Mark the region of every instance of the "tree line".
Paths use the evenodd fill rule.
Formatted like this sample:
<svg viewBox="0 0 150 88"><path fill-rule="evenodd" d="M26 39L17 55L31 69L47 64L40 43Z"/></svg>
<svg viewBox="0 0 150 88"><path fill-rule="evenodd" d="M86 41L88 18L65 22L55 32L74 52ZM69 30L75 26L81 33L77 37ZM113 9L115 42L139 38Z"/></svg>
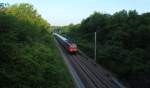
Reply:
<svg viewBox="0 0 150 88"><path fill-rule="evenodd" d="M0 88L61 88L69 88L73 87L73 84L68 72L57 50L53 40L52 37L48 31L51 29L50 25L47 21L42 18L40 14L38 14L37 10L35 10L33 6L27 3L16 4L12 5L7 5L1 2L0 7Z"/></svg>
<svg viewBox="0 0 150 88"><path fill-rule="evenodd" d="M150 48L150 14L149 12L140 14L135 10L125 11L127 10L122 10L111 15L98 12L95 12L91 15L85 19L83 19L81 23L76 25L71 24L71 25L63 27L62 29L67 30L67 34L73 38L77 43L79 47L82 50L88 55L91 57L94 57L94 31L97 31L97 62L104 67L108 69L115 74L116 74L117 77L130 84L131 88L148 88L150 87L149 83L150 83L149 77L150 78Z"/></svg>

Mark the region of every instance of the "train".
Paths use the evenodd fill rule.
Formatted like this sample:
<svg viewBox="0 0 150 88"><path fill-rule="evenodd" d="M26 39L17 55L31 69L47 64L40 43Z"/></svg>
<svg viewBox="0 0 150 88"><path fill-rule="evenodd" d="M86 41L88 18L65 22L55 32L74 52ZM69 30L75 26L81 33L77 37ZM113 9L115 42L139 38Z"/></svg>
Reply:
<svg viewBox="0 0 150 88"><path fill-rule="evenodd" d="M53 34L56 39L60 44L62 46L71 54L76 54L78 49L77 48L76 42L75 44L73 41L72 41L64 37L57 33L53 33Z"/></svg>

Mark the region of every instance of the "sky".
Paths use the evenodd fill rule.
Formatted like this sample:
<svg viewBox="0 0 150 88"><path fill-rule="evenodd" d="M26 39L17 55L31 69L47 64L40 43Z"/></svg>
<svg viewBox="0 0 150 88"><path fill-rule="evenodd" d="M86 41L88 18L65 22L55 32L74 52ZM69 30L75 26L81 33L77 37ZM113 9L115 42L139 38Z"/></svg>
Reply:
<svg viewBox="0 0 150 88"><path fill-rule="evenodd" d="M0 2L12 4L19 3L29 3L33 5L36 10L37 8L38 13L42 15L42 17L48 21L51 25L58 26L62 26L67 25L73 23L73 24L77 24L81 22L81 21L89 16L94 12L96 11L98 12L112 14L116 12L124 9L127 10L137 10L137 12L142 13L146 12L150 12L150 0L0 0Z"/></svg>

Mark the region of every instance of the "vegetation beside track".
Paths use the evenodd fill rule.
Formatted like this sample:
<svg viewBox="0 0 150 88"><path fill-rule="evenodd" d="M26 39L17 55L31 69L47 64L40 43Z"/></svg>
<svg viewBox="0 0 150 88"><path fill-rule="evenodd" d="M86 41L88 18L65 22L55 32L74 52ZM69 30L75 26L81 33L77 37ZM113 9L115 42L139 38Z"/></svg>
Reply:
<svg viewBox="0 0 150 88"><path fill-rule="evenodd" d="M94 32L96 29L97 33L97 62L114 73L115 73L117 77L129 83L131 87L132 88L146 88L150 87L149 85L150 81L149 79L150 77L150 47L150 14L149 12L141 14L138 14L135 10L131 11L127 11L123 10L110 15L111 14L105 14L97 12L96 12L85 19L79 24L75 25L72 24L68 26L61 27L61 29L64 29L67 34L73 38L76 42L81 50L82 50L88 55L93 58L94 56Z"/></svg>
<svg viewBox="0 0 150 88"><path fill-rule="evenodd" d="M71 78L62 58L58 52L51 35L48 31L51 29L50 24L39 15L32 5L25 3L6 6L4 5L6 4L1 3L0 8L0 88L73 88L73 83Z"/></svg>

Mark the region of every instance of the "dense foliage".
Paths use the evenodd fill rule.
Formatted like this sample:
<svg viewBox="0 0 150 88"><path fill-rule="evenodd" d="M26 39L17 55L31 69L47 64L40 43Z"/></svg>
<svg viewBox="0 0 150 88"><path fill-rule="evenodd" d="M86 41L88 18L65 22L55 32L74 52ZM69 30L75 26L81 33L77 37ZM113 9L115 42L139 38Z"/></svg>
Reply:
<svg viewBox="0 0 150 88"><path fill-rule="evenodd" d="M94 53L94 31L97 31L97 62L104 66L106 68L117 74L117 76L124 80L128 81L132 87L133 88L149 88L150 78L150 48L150 13L148 13L138 14L135 10L131 11L127 11L123 10L122 11L114 13L113 15L108 14L104 14L96 12L87 18L82 21L81 24L75 25L70 25L64 28L72 29L67 33L75 39L81 49L90 56L93 57Z"/></svg>
<svg viewBox="0 0 150 88"><path fill-rule="evenodd" d="M70 77L68 71L67 71L65 66L53 42L54 42L51 36L46 30L50 29L50 25L41 17L33 7L34 6L24 3L22 4L17 4L9 6L5 6L5 4L0 4L0 88L61 88L69 88L73 87L73 85Z"/></svg>

